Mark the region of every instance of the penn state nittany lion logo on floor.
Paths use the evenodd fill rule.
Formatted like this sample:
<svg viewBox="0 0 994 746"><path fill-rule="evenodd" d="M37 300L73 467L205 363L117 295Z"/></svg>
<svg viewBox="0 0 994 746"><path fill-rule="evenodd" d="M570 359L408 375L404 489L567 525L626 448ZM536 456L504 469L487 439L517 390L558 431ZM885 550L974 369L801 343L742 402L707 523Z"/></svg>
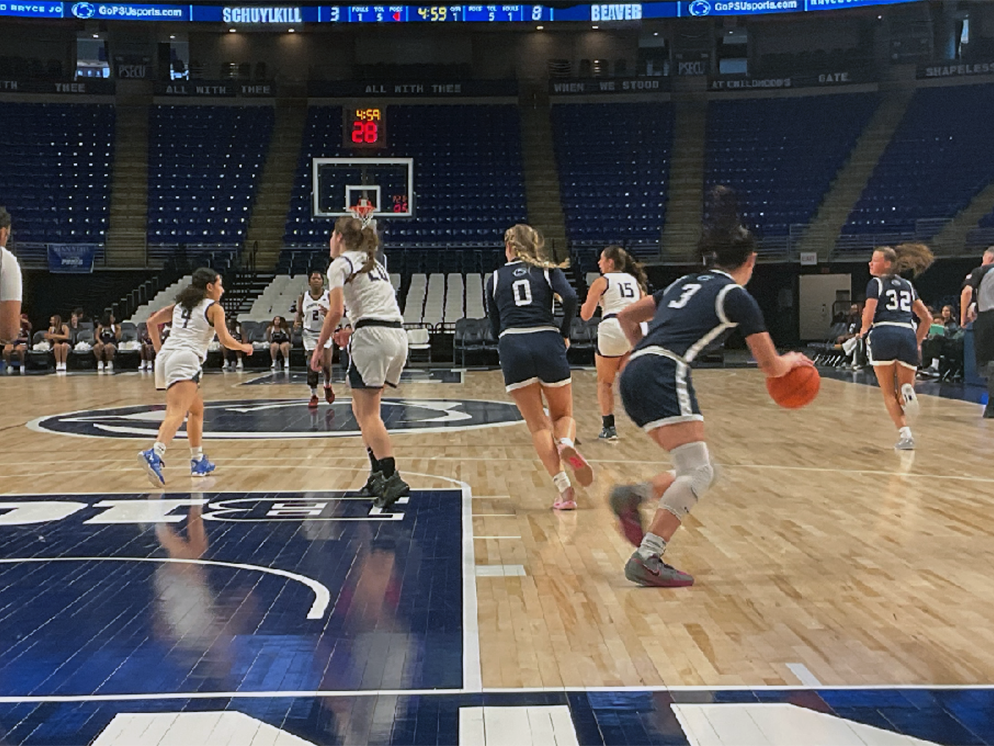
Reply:
<svg viewBox="0 0 994 746"><path fill-rule="evenodd" d="M316 438L358 436L360 431L351 411L351 400L346 398L315 409L308 408L306 399L267 399L207 402L205 406L205 430L212 439L261 439ZM473 429L508 425L522 420L513 403L478 400L448 399L383 399L381 411L384 423L392 434L408 431L430 432ZM28 423L28 427L36 430L84 437L149 438L155 436L165 413L165 405L158 404L81 411L40 418Z"/></svg>

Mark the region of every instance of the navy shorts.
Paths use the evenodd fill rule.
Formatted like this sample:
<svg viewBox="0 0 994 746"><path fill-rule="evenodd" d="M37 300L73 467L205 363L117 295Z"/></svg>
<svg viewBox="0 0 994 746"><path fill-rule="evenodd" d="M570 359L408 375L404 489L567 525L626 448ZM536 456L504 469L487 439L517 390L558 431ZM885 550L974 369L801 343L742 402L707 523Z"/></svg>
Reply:
<svg viewBox="0 0 994 746"><path fill-rule="evenodd" d="M887 365L897 363L909 368L917 368L919 361L919 350L915 331L909 327L889 326L877 326L872 328L869 334L869 356L871 365Z"/></svg>
<svg viewBox="0 0 994 746"><path fill-rule="evenodd" d="M511 391L537 382L547 386L562 386L571 382L571 372L567 358L564 340L557 331L550 330L516 334L505 334L499 338L498 345L499 360L504 379L506 390Z"/></svg>
<svg viewBox="0 0 994 746"><path fill-rule="evenodd" d="M630 360L622 372L619 381L619 390L623 404L628 415L640 427L647 431L666 425L703 420L692 383L690 366L666 356L654 354L642 354Z"/></svg>

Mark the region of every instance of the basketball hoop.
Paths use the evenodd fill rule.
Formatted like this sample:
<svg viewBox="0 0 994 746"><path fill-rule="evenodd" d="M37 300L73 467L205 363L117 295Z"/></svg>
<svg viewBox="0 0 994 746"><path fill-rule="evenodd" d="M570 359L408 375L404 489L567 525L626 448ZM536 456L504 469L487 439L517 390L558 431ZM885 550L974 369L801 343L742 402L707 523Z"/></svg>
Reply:
<svg viewBox="0 0 994 746"><path fill-rule="evenodd" d="M358 205L349 206L349 212L356 218L360 220L363 228L364 228L375 222L373 216L376 211L376 207L365 198L361 198Z"/></svg>

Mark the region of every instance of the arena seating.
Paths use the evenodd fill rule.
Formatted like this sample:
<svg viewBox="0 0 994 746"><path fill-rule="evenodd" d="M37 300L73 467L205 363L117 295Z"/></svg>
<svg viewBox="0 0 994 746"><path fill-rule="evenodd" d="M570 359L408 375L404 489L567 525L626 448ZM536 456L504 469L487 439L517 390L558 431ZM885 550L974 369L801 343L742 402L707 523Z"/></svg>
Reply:
<svg viewBox="0 0 994 746"><path fill-rule="evenodd" d="M665 215L666 195L673 135L673 107L667 103L613 103L609 104L562 104L553 106L552 113L554 147L558 165L561 201L566 220L567 235L574 247L618 242L627 247L643 244L658 246Z"/></svg>
<svg viewBox="0 0 994 746"><path fill-rule="evenodd" d="M239 244L244 240L259 177L266 158L273 127L274 113L270 106L211 106L161 105L153 107L150 115L148 181L148 241L154 244Z"/></svg>
<svg viewBox="0 0 994 746"><path fill-rule="evenodd" d="M949 87L920 89L914 95L905 114L843 230L845 234L916 232L916 221L929 220L931 227L919 224L918 238L927 240L940 228L944 219L950 219L967 205L975 195L989 183L994 172L994 153L988 141L986 126L994 117L994 85L962 85Z"/></svg>
<svg viewBox="0 0 994 746"><path fill-rule="evenodd" d="M526 218L518 110L514 105L453 105L437 106L391 105L389 112L390 148L376 153L377 157L414 157L415 219L381 220L380 227L387 247L498 245L505 228ZM285 244L290 247L325 246L331 225L330 221L311 218L311 158L316 157L343 157L340 107L310 107L286 225Z"/></svg>
<svg viewBox="0 0 994 746"><path fill-rule="evenodd" d="M720 100L709 103L708 114L705 186L724 184L737 189L744 222L762 236L788 236L792 224L808 223L813 217L838 171L844 163L879 102L876 94L840 94L779 99Z"/></svg>
<svg viewBox="0 0 994 746"><path fill-rule="evenodd" d="M0 204L4 204L15 220L16 236L19 242L64 243L102 243L108 224L115 116L113 106L90 104L5 103L0 108L0 191Z"/></svg>

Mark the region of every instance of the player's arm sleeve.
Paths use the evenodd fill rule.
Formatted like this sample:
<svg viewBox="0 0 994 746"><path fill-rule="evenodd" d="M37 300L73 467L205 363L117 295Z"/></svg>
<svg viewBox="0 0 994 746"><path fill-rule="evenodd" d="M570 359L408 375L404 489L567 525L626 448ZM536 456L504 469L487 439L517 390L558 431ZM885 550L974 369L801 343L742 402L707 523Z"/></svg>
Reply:
<svg viewBox="0 0 994 746"><path fill-rule="evenodd" d="M555 268L550 271L550 283L554 292L560 296L564 315L560 333L564 338L569 337L572 321L577 309L578 299L575 291L569 283L561 269Z"/></svg>
<svg viewBox="0 0 994 746"><path fill-rule="evenodd" d="M500 315L499 310L495 301L494 275L490 274L487 279L485 286L485 298L486 312L490 322L493 338L498 339L500 331Z"/></svg>
<svg viewBox="0 0 994 746"><path fill-rule="evenodd" d="M0 301L22 301L22 274L16 257L5 248L0 248L0 285Z"/></svg>
<svg viewBox="0 0 994 746"><path fill-rule="evenodd" d="M761 310L753 297L742 287L738 286L729 291L723 299L723 308L725 316L728 320L735 323L744 338L767 331Z"/></svg>
<svg viewBox="0 0 994 746"><path fill-rule="evenodd" d="M343 288L346 282L352 273L352 265L348 258L341 256L332 261L328 271L328 276L329 290L335 288Z"/></svg>

